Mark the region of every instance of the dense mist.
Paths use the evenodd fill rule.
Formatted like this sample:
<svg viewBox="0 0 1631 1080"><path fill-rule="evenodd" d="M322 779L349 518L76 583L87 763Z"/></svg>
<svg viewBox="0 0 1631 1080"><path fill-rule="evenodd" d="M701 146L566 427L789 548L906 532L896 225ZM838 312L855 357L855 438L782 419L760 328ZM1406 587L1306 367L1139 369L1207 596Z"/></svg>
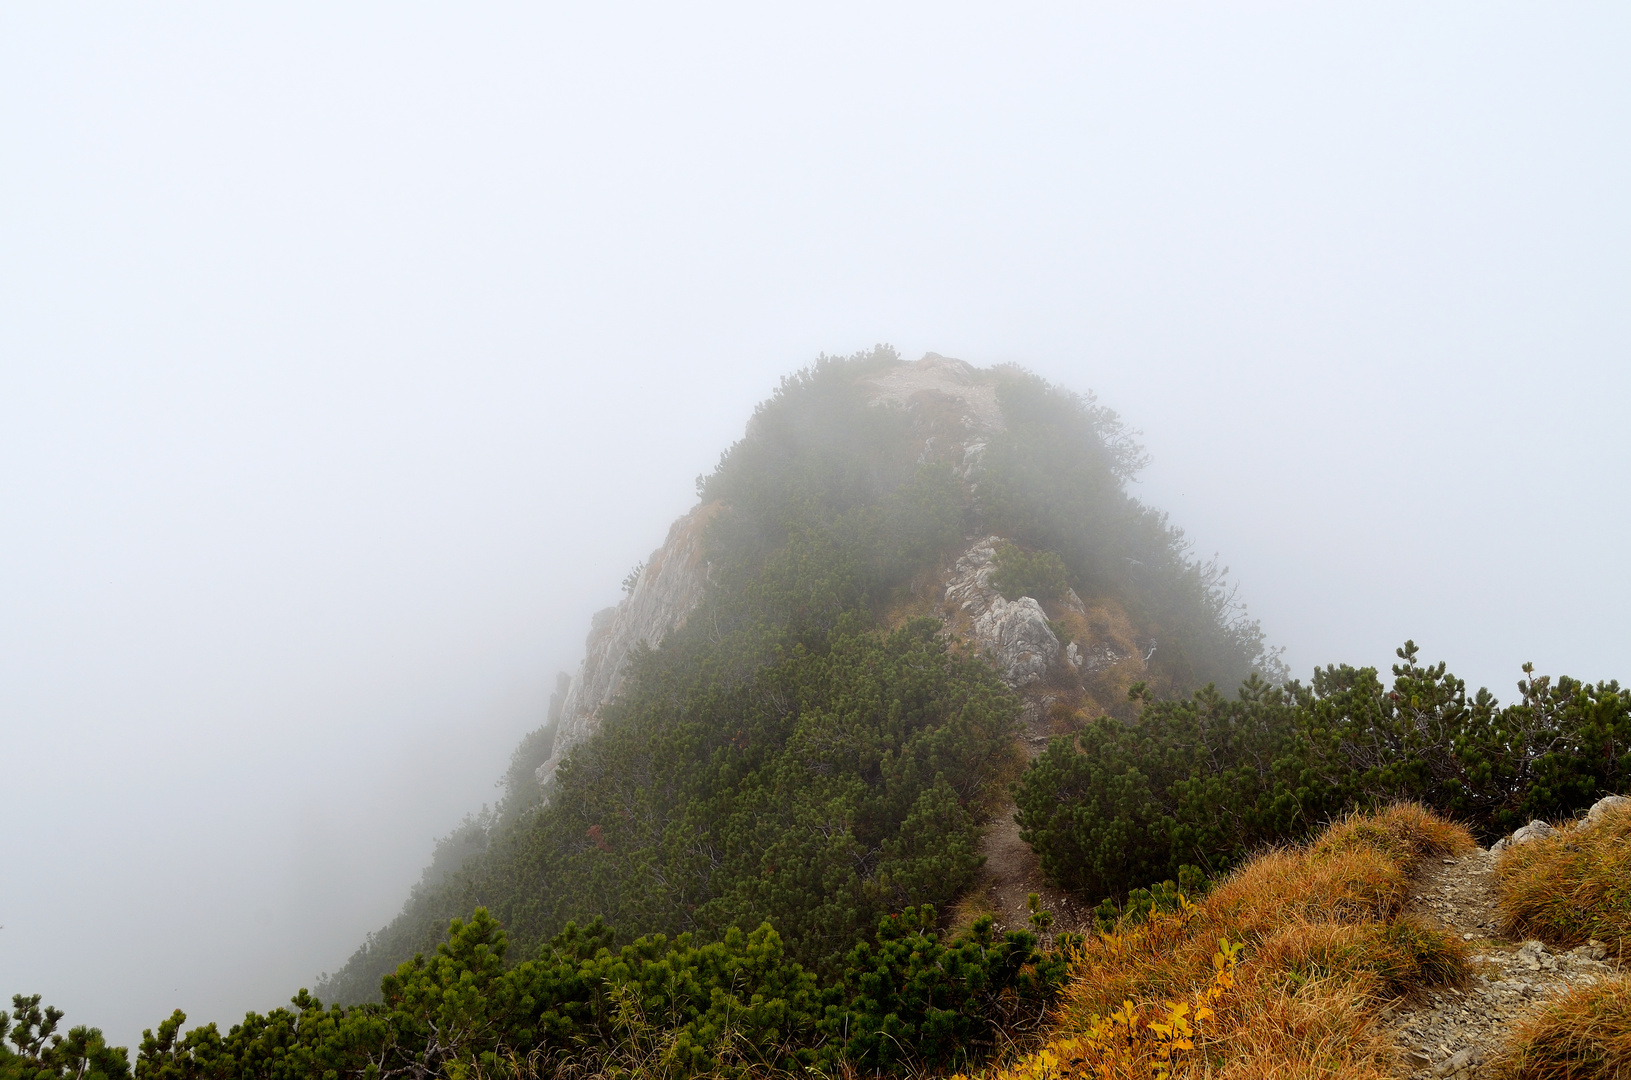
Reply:
<svg viewBox="0 0 1631 1080"><path fill-rule="evenodd" d="M1116 410L1152 456L1132 490L1220 559L1294 675L1328 662L1385 665L1406 637L1506 701L1523 663L1596 681L1630 673L1626 392L1631 391L1630 16L1619 6L1375 5L1220 12L1199 6L1002 13L970 7L536 10L10 8L0 20L0 645L0 818L9 826L0 889L0 995L36 992L126 1046L179 1006L197 1023L277 1005L395 916L440 836L493 801L516 741L541 723L558 672L576 667L592 612L611 604L781 377L816 358L891 343L909 361L930 350L983 366L1013 362Z"/></svg>

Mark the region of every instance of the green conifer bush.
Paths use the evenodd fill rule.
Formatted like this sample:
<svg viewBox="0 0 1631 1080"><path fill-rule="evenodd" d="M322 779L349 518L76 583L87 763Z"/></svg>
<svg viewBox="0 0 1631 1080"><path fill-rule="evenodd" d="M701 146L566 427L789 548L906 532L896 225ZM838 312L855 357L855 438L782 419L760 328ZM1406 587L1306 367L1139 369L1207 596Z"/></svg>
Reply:
<svg viewBox="0 0 1631 1080"><path fill-rule="evenodd" d="M1134 722L1101 718L1078 736L1055 739L1026 772L1015 794L1023 837L1036 849L1045 870L1063 886L1095 896L1120 896L1150 882L1230 869L1255 848L1304 836L1345 810L1399 800L1416 801L1469 825L1487 842L1532 819L1562 817L1631 784L1631 697L1616 684L1536 677L1527 665L1518 701L1503 707L1484 689L1471 696L1444 664L1423 665L1414 642L1405 643L1387 685L1373 668L1329 667L1316 671L1311 682L1275 686L1254 675L1230 699L1209 686L1189 698L1149 701L1146 687L1135 687L1141 707Z"/></svg>

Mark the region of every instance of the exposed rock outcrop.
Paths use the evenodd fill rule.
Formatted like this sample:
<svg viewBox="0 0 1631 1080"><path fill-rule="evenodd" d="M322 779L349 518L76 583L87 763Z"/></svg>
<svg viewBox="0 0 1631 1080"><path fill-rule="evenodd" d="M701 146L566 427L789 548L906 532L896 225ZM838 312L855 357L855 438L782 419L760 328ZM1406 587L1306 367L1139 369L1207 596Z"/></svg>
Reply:
<svg viewBox="0 0 1631 1080"><path fill-rule="evenodd" d="M943 617L952 633L963 637L992 660L1005 682L1017 690L1040 681L1064 652L1039 601L1029 596L1007 601L989 582L996 569L996 550L1002 539L992 536L975 542L956 562L946 586Z"/></svg>
<svg viewBox="0 0 1631 1080"><path fill-rule="evenodd" d="M1556 830L1545 821L1537 819L1518 829L1509 837L1496 842L1491 848L1491 852L1498 852L1511 845L1520 845L1538 839L1542 839L1555 834Z"/></svg>
<svg viewBox="0 0 1631 1080"><path fill-rule="evenodd" d="M1023 596L1011 601L1003 597L989 580L996 569L997 548L1005 541L995 535L976 540L957 560L947 578L941 616L951 634L962 638L993 660L1006 683L1020 691L1041 681L1055 664L1064 663L1077 675L1086 676L1127 660L1131 654L1104 640L1081 642L1073 638L1063 648L1045 609L1036 599ZM1067 589L1056 608L1063 613L1086 617L1085 605L1073 590Z"/></svg>
<svg viewBox="0 0 1631 1080"><path fill-rule="evenodd" d="M648 558L630 594L615 607L602 610L592 618L584 659L566 690L552 754L535 772L540 783L548 782L567 753L598 730L600 709L616 695L625 674L630 655L639 644L658 646L665 635L681 626L700 601L708 578L701 533L716 509L716 503L696 507L672 525L665 543Z"/></svg>
<svg viewBox="0 0 1631 1080"><path fill-rule="evenodd" d="M1490 849L1492 853L1497 853L1506 848L1555 835L1558 830L1546 822L1536 819L1515 831L1510 836L1497 841ZM1595 827L1608 814L1631 804L1631 798L1618 795L1610 795L1602 798L1592 805L1584 817L1574 824L1573 828L1579 832Z"/></svg>
<svg viewBox="0 0 1631 1080"><path fill-rule="evenodd" d="M1606 815L1631 805L1631 798L1619 795L1610 795L1598 800L1590 809L1577 826L1578 829L1587 829L1597 826Z"/></svg>

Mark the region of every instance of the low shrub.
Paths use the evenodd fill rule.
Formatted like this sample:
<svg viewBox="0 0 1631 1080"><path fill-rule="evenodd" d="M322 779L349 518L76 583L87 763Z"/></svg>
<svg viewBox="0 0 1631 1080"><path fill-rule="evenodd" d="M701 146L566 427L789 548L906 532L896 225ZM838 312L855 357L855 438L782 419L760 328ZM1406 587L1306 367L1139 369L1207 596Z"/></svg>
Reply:
<svg viewBox="0 0 1631 1080"><path fill-rule="evenodd" d="M1058 555L1050 551L1026 551L1010 543L1002 543L996 550L996 569L990 578L991 583L1006 599L1015 600L1022 596L1029 596L1038 600L1049 601L1063 598L1068 588L1068 567Z"/></svg>
<svg viewBox="0 0 1631 1080"><path fill-rule="evenodd" d="M302 990L292 1008L250 1014L223 1037L213 1023L181 1034L186 1015L178 1011L144 1038L135 1066L136 1080L210 1080L265 1075L337 1078L586 1075L662 1077L743 1076L819 1070L887 1074L977 1064L1006 1038L1033 1027L1062 984L1067 967L1061 952L1040 950L1037 936L1026 932L996 933L989 916L946 941L937 933L935 909L925 905L882 919L874 939L850 950L840 981L826 984L785 954L780 937L767 923L749 934L734 928L714 943L652 935L613 950L613 932L598 920L585 928L571 924L533 959L508 967L506 933L484 909L454 924L433 957L417 957L383 980L382 1003L327 1007Z"/></svg>
<svg viewBox="0 0 1631 1080"><path fill-rule="evenodd" d="M1488 841L1533 818L1569 815L1609 791L1631 787L1631 697L1615 683L1588 684L1525 674L1518 701L1502 708L1486 690L1473 694L1441 664L1421 664L1415 644L1407 641L1387 685L1372 668L1326 667L1309 682L1276 686L1254 676L1230 699L1210 686L1183 700L1152 701L1136 686L1140 711L1134 723L1104 716L1077 735L1057 737L1027 769L1015 794L1021 834L1058 885L1094 897L1126 895L1131 888L1196 872L1219 876L1264 846L1303 839L1337 814L1400 800L1416 801L1467 824Z"/></svg>
<svg viewBox="0 0 1631 1080"><path fill-rule="evenodd" d="M12 997L13 1010L0 1012L0 1080L128 1080L130 1073L125 1047L109 1047L101 1030L80 1025L73 1028L65 1035L56 1032L65 1013L51 1006L41 1007L41 995L26 996L19 994Z"/></svg>
<svg viewBox="0 0 1631 1080"><path fill-rule="evenodd" d="M1550 836L1504 848L1496 864L1503 932L1515 938L1537 938L1562 946L1575 946L1596 937L1622 956L1631 951L1631 807L1607 811L1591 828L1565 827Z"/></svg>

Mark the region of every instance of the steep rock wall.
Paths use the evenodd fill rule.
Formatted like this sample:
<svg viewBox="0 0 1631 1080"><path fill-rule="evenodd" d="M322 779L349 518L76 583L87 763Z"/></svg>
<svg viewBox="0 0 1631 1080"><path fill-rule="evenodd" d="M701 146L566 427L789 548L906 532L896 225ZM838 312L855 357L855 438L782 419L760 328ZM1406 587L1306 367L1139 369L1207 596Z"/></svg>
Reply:
<svg viewBox="0 0 1631 1080"><path fill-rule="evenodd" d="M631 593L615 607L604 609L592 618L584 659L566 689L552 755L535 771L539 783L546 783L571 749L591 736L598 728L601 708L614 697L624 678L631 652L642 643L657 647L665 635L681 626L700 601L707 582L707 568L702 545L702 532L718 504L701 505L673 523L664 544L648 558Z"/></svg>

